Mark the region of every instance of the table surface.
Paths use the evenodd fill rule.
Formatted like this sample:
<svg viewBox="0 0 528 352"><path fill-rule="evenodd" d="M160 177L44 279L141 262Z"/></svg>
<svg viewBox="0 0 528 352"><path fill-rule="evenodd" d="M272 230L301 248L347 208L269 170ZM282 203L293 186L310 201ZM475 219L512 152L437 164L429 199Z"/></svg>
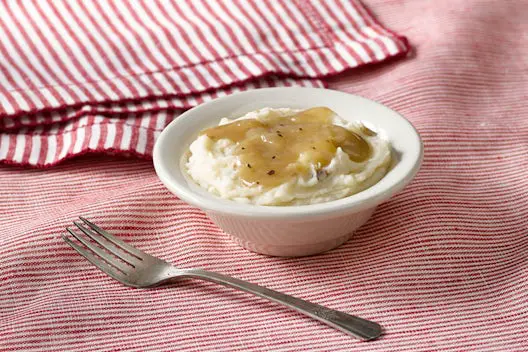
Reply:
<svg viewBox="0 0 528 352"><path fill-rule="evenodd" d="M436 351L527 351L528 206L528 104L528 39L528 1L470 1L370 0L364 2L386 26L408 37L415 49L410 57L356 70L330 79L330 87L381 101L406 116L422 134L426 153L422 170L407 189L379 207L372 219L346 244L323 255L296 259L270 258L251 253L236 246L199 211L174 198L159 182L150 162L101 156L81 157L45 171L4 166L0 168L0 249L1 305L0 348L64 350L203 350ZM268 302L212 284L186 280L174 287L155 290L137 290L123 287L90 266L60 240L59 234L78 214L90 217L139 247L183 267L199 267L227 274L380 322L387 332L380 340L362 344L335 330Z"/></svg>

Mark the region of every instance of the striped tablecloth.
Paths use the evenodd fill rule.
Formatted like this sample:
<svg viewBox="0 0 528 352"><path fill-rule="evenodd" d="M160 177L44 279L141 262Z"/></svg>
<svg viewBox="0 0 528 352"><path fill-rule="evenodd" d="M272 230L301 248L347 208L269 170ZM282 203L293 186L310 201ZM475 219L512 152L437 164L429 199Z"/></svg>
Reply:
<svg viewBox="0 0 528 352"><path fill-rule="evenodd" d="M456 0L426 1L367 0L364 4L386 25L410 39L414 49L411 56L397 61L358 68L321 81L321 77L358 65L365 44L377 55L392 56L387 39L403 54L409 47L400 36L384 31L356 1L285 1L253 2L192 2L193 6L216 6L214 10L179 8L164 2L129 2L149 10L124 9L124 2L7 2L0 11L0 54L2 107L0 157L4 162L48 166L67 156L95 150L122 151L147 156L155 135L179 108L228 92L222 88L185 96L182 77L154 74L167 65L167 51L171 40L185 46L176 27L182 11L192 19L207 22L211 13L232 12L231 16L218 16L224 21L190 42L197 48L224 35L229 25L243 26L249 34L238 35L247 52L255 45L266 53L272 75L236 84L238 90L262 85L319 84L375 99L401 112L419 129L425 143L425 158L421 172L407 189L379 207L373 218L344 245L323 255L296 259L272 258L250 253L233 243L198 210L173 197L157 180L150 161L97 155L80 157L43 170L9 165L0 168L0 350L274 351L528 351L528 205L528 81L527 1ZM374 320L385 326L385 335L377 341L360 343L341 333L274 304L212 284L187 280L174 287L147 291L123 287L95 269L63 243L58 234L79 215L85 215L144 250L184 267L198 267L221 272ZM324 41L334 33L333 48L308 50L314 67L294 57L298 51L279 52L270 38L298 36L300 47L314 45L300 40ZM266 68L227 61L217 72L220 85L230 81L225 70L236 65L263 73ZM93 68L56 66L52 63L70 57L87 57ZM358 57L346 62L345 43L360 32L371 39L349 43ZM87 35L86 54L77 52L69 37ZM194 74L212 80L211 72L195 64ZM150 11L158 11L154 24L140 26ZM362 31L352 14L358 14L372 26ZM109 50L136 52L121 58L104 55ZM271 16L266 6L276 7L283 16ZM37 22L43 11L50 15L47 24ZM38 52L43 58L29 61L24 57ZM117 72L123 80L103 79ZM290 25L288 18L298 21L297 31ZM167 91L183 93L167 99ZM68 21L79 26L58 28ZM62 76L57 70L66 70L71 77ZM47 25L58 29L43 32ZM44 50L55 44L54 52Z"/></svg>

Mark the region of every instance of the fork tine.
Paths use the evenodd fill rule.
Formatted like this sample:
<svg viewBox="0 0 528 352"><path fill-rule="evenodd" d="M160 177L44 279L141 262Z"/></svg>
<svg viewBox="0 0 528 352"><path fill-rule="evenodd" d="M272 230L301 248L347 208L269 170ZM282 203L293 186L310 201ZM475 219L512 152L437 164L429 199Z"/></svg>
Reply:
<svg viewBox="0 0 528 352"><path fill-rule="evenodd" d="M79 217L80 221L81 220L93 230L97 233L105 238L117 246L125 250L134 255L140 259L143 257L149 256L148 254L138 249L119 239L83 217Z"/></svg>
<svg viewBox="0 0 528 352"><path fill-rule="evenodd" d="M122 260L131 265L134 266L134 261L137 262L137 258L129 253L121 249L110 242L101 240L101 236L97 235L89 229L85 227L81 223L74 221L73 223L87 236L96 242L104 248L109 251Z"/></svg>
<svg viewBox="0 0 528 352"><path fill-rule="evenodd" d="M111 265L114 266L121 271L126 272L130 269L128 267L117 259L106 252L99 247L91 243L81 236L77 234L70 228L65 228L69 233L86 247L95 253L104 260Z"/></svg>
<svg viewBox="0 0 528 352"><path fill-rule="evenodd" d="M94 265L102 271L116 280L124 284L127 284L127 280L126 275L119 271L114 268L103 261L98 259L97 257L72 241L66 236L62 235L63 240L76 251Z"/></svg>

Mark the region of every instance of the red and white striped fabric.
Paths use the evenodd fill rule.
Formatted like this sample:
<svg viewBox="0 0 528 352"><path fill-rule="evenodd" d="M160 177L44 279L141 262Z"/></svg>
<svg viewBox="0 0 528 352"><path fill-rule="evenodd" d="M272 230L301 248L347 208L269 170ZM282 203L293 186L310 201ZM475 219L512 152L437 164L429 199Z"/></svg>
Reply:
<svg viewBox="0 0 528 352"><path fill-rule="evenodd" d="M178 112L212 98L235 91L262 87L297 85L323 87L322 78L359 66L373 63L407 53L409 47L406 40L380 25L357 0L263 1L234 0L166 1L127 1L123 0L51 2L41 0L30 2L7 1L0 4L0 162L36 166L50 166L69 157L90 152L127 152L150 157L153 141L159 132Z"/></svg>
<svg viewBox="0 0 528 352"><path fill-rule="evenodd" d="M8 166L0 167L0 351L401 351L486 351L523 352L528 350L528 144L528 44L527 1L520 1L466 0L427 1L364 0L383 23L408 36L417 50L416 56L386 65L366 67L328 79L329 87L373 98L401 112L419 129L425 143L425 157L422 169L409 188L379 207L372 220L360 229L348 243L323 255L303 258L272 258L250 253L234 244L199 211L174 197L159 183L150 162L110 157L85 156L44 170ZM212 284L188 280L168 289L140 290L125 287L105 276L64 244L59 235L79 215L85 215L140 248L183 267L198 267L218 271L380 322L386 334L377 341L360 343L337 331L266 301ZM157 110L136 102L135 109Z"/></svg>

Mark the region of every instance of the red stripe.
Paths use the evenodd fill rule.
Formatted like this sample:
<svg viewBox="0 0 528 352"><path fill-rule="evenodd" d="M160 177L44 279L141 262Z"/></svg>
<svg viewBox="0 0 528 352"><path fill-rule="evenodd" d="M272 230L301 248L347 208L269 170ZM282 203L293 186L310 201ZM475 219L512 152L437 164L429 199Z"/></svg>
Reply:
<svg viewBox="0 0 528 352"><path fill-rule="evenodd" d="M13 158L16 146L16 136L15 134L11 134L7 137L9 137L9 145L10 147L7 154L6 159L7 160L13 160Z"/></svg>
<svg viewBox="0 0 528 352"><path fill-rule="evenodd" d="M55 37L50 39L55 43L60 43L60 47L66 52L75 70L79 72L81 76L81 79L89 78L89 81L94 80L79 62L76 60L72 50L64 40L61 34L58 32L56 27L57 23L49 19L39 3L35 3L35 7L39 12L37 15L43 19L47 26L46 29L49 36L50 31ZM95 85L89 89L81 84L77 87L83 91L90 101L97 100L90 90L96 91L105 101L111 97L106 96L104 92ZM66 72L66 76L73 82L80 83L74 76L73 73L71 75L69 68L65 65L60 64L64 61L56 54L54 58L61 68ZM55 55L56 49L50 46L50 42L46 39L46 42ZM50 7L53 11L53 7ZM64 23L62 23L63 27Z"/></svg>
<svg viewBox="0 0 528 352"><path fill-rule="evenodd" d="M62 5L68 9L68 15L70 15L75 19L77 23L81 28L84 33L89 37L91 43L96 49L99 53L103 54L104 52L103 48L100 45L95 38L96 35L102 37L106 42L107 37L99 32L93 32L88 29L80 19L75 11L73 10L68 2L62 2ZM139 93L135 87L127 80L123 80L129 90L131 90L134 95L138 97ZM113 71L118 72L118 68L115 66L111 60L105 59L105 64L109 66ZM85 11L86 16L85 17L86 19L90 19L90 15ZM77 2L81 5L82 5L82 2ZM124 63L122 65L126 67Z"/></svg>
<svg viewBox="0 0 528 352"><path fill-rule="evenodd" d="M236 24L238 28L241 32L243 36L248 42L251 46L253 52L259 52L258 46L252 35L249 32L247 27L242 24L241 20L237 16L233 15L232 19ZM221 1L216 4L226 13L233 11L233 9L228 9L223 1ZM238 38L238 35L231 30L230 26L226 25L226 27L229 31L230 35L234 38ZM270 59L266 60L269 64L273 66L273 70L278 73L279 69ZM258 65L259 65L258 59L253 61ZM243 10L237 7L239 11ZM203 3L207 5L207 2Z"/></svg>
<svg viewBox="0 0 528 352"><path fill-rule="evenodd" d="M9 39L11 43L16 50L18 55L20 55L24 61L22 65L29 67L32 71L39 83L40 84L45 84L46 82L41 73L37 70L31 64L31 60L24 50L22 50L21 46L13 36L10 30L4 25L3 21L0 21L0 27ZM35 47L23 29L18 26L17 27L25 38L28 45L32 51L32 54L36 56L39 61L44 65L43 59L39 50L35 51ZM53 96L59 103L64 104L65 102L61 96L53 91L50 91ZM14 17L9 6L5 7L7 13L14 19ZM8 50L5 51L8 53Z"/></svg>
<svg viewBox="0 0 528 352"><path fill-rule="evenodd" d="M33 143L33 141L31 136L25 136L25 143L24 150L22 156L22 163L28 163Z"/></svg>
<svg viewBox="0 0 528 352"><path fill-rule="evenodd" d="M258 27L258 35L260 39L261 45L266 49L261 51L261 54L268 57L273 60L274 59L276 60L285 67L288 68L288 63L279 55L274 55L274 51L272 47L269 42L269 38L264 35L268 30L273 36L273 27L269 28L262 27L259 22L255 21L258 19L254 15L249 13L246 9L241 3L241 0L233 0L237 8L250 23L253 22L252 25ZM248 7L253 8L251 4L244 2Z"/></svg>
<svg viewBox="0 0 528 352"><path fill-rule="evenodd" d="M154 55L151 55L140 35L134 33L134 32L130 26L128 21L124 18L122 12L118 10L114 2L111 1L107 3L112 8L113 12L112 13L116 15L115 18L121 25L123 27L130 32L133 37L140 48L142 53L146 56L141 59L132 47L132 43L123 36L120 36L121 41L126 47L129 54L133 57L136 64L137 64L146 58L150 61L156 66L156 70L163 70L164 68ZM153 83L160 91L163 91L163 88L157 84L154 80ZM110 20L106 22L108 22L114 29L118 30L116 26ZM95 4L99 11L104 11L100 5L101 4ZM123 32L119 29L120 33ZM108 16L105 18L109 18Z"/></svg>
<svg viewBox="0 0 528 352"><path fill-rule="evenodd" d="M395 44L397 48L403 52L407 52L409 48L408 47L407 38L403 37L392 31L388 28L383 27L380 22L376 20L376 16L366 7L361 4L357 4L353 2L351 4L358 9L358 11L365 21L371 25L375 31L382 35L392 37L396 40L392 40Z"/></svg>
<svg viewBox="0 0 528 352"><path fill-rule="evenodd" d="M46 157L48 148L48 139L47 135L43 135L41 136L40 137L41 145L37 162L38 165L43 165L45 162Z"/></svg>
<svg viewBox="0 0 528 352"><path fill-rule="evenodd" d="M25 5L17 15L15 28L25 37L29 50L25 50L4 26L8 39L14 42L16 54L22 57L23 67L3 66L0 70L9 71L4 81L11 85L18 83L14 74L21 73L38 87L31 98L22 89L17 97L24 106L19 106L11 93L6 94L7 103L15 108L13 115L42 108L46 109L78 104L84 100L95 101L126 98L137 99L152 95L183 94L193 93L272 73L303 76L316 76L340 71L355 63L349 63L336 52L333 43L327 43L331 46L305 53L306 45L312 48L321 44L315 42L310 31L317 31L316 37L325 38L327 29L313 26L313 17L322 16L311 13L301 18L303 4L295 3L260 4L256 6L240 1L233 8L223 3L185 4L159 3L135 4L129 10L127 2L65 3ZM390 40L394 40L390 31L383 30L366 12L362 12L371 25ZM6 16L14 18L13 8L19 7L12 3L5 11ZM283 18L272 15L278 11L289 15ZM31 34L38 39L39 43L30 42ZM70 27L73 19L79 27ZM348 48L352 56L357 55L352 48ZM194 66L198 61L204 62L203 66ZM289 9L294 9L295 16L289 14ZM278 23L272 23L271 18L278 18ZM90 40L87 46L82 44L84 40ZM6 47L8 59L12 56ZM222 55L226 61L218 62ZM318 18L323 23L328 19ZM52 104L51 98L58 100ZM55 85L44 88L51 83Z"/></svg>
<svg viewBox="0 0 528 352"><path fill-rule="evenodd" d="M47 63L42 54L39 53L43 50L36 47L30 36L22 26L18 28L23 32L27 42L31 48L34 55L36 55L40 58L40 62L59 84L67 86L67 84L72 82L76 83L75 79L58 55L56 50L45 35L44 29L39 26L32 26L39 41L43 43L46 49L51 56L53 61L52 66ZM95 100L95 96L89 91L80 87L78 88L91 100ZM65 76L64 78L54 74L53 66L60 68L62 72L64 72ZM22 3L21 9L23 14L28 18L30 18L27 8L27 4ZM48 20L42 13L38 13L35 15L46 21ZM77 99L82 100L78 94L70 90L73 94L77 95ZM12 15L12 10L8 7L7 7L10 12ZM52 84L52 82L46 82L47 85ZM27 62L30 66L31 63ZM38 7L37 10L41 10Z"/></svg>
<svg viewBox="0 0 528 352"><path fill-rule="evenodd" d="M173 41L171 34L167 37L172 45L172 48L176 50L180 58L184 59L185 65L191 64L190 60L186 56L182 54L181 50L179 49L180 45ZM137 16L139 15L132 8L130 11L131 16L139 23L141 24L143 29L147 30L149 27L147 24L143 23L141 17ZM157 15L153 15L149 8L146 6L142 8L150 15L150 19L154 22L159 26L162 27L157 20ZM157 45L158 49L163 56L168 59L172 59L165 47L161 45ZM179 74L179 78L182 80L184 85L190 87L192 86L187 78ZM155 38L155 33L150 33L151 39L153 35ZM173 85L174 89L176 86L173 82L169 81Z"/></svg>
<svg viewBox="0 0 528 352"><path fill-rule="evenodd" d="M60 20L62 25L67 32L70 37L76 42L81 42L81 40L74 32L66 22L64 17L65 15L56 8L54 2L49 2L48 5L56 17ZM100 80L104 80L105 75L97 64L91 65L97 75L97 77L91 79ZM83 55L90 60L95 62L94 58L88 51L85 46L80 45L82 46L78 46ZM114 83L110 80L105 80L105 81L115 93L123 97L123 95ZM76 62L77 63L76 67L86 76L90 76L88 73L80 63ZM102 91L98 91L101 95L105 96L106 100L111 99ZM66 50L68 47L66 43L62 43ZM72 57L71 49L67 49ZM60 34L56 33L58 38L60 38ZM89 33L85 28L84 33ZM68 6L67 1L64 5ZM71 11L69 15L72 15Z"/></svg>
<svg viewBox="0 0 528 352"><path fill-rule="evenodd" d="M130 145L130 149L135 149L138 142L139 135L139 131L141 128L141 122L142 122L140 118L135 118L133 123L131 125L132 129L132 133Z"/></svg>
<svg viewBox="0 0 528 352"><path fill-rule="evenodd" d="M336 5L342 9L341 14L344 15L347 20L344 24L336 15L332 8L329 7L325 2L321 2L321 4L325 9L328 13L333 14L335 19L339 24L340 29L341 29L343 34L347 36L353 41L357 42L364 49L371 60L375 60L375 54L372 48L364 41L367 39L361 31L361 29L349 13L345 11L343 7L338 5L337 0L335 1ZM357 35L349 32L348 27L352 27L357 33ZM364 60L357 62L364 62Z"/></svg>
<svg viewBox="0 0 528 352"><path fill-rule="evenodd" d="M128 56L132 57L132 54L127 51L126 53L120 51L113 40L111 39L110 34L103 30L98 33L100 36L111 49L112 53L119 62L121 66L131 74L134 72L129 66L124 57L125 53ZM99 27L99 21L103 21L111 28L113 36L118 36L120 41L125 45L127 43L121 33L117 32L115 27L108 23L107 17L104 11L100 12L102 18L95 18L87 9L84 2L81 1L76 4L83 10L83 14L87 16L86 17L96 28ZM110 59L106 63L111 64ZM143 65L138 64L139 68ZM113 67L115 68L117 72L117 68Z"/></svg>
<svg viewBox="0 0 528 352"><path fill-rule="evenodd" d="M301 50L302 46L300 42L292 31L288 26L283 16L277 16L277 20L286 33L288 37L292 42L296 51ZM314 63L312 57L306 57L306 61L309 67L314 71L316 76L324 75L324 73L320 71ZM287 10L281 7L280 0L274 4L279 8L273 12L277 12L284 13L287 17ZM306 37L303 39L307 40L310 38ZM282 43L284 47L288 46L284 44L286 43Z"/></svg>
<svg viewBox="0 0 528 352"><path fill-rule="evenodd" d="M195 47L190 38L187 34L185 30L181 27L177 18L169 17L168 19L164 18L173 24L178 32L182 37L186 45L191 52L196 56L200 58L200 62L204 62L207 61L205 57L203 57L201 53L195 49ZM159 13L159 16L163 16L167 15L170 16L175 14L175 11L169 12L165 12L159 8L157 2L153 2L149 4L150 6L155 6ZM202 85L208 86L207 79L201 74L198 71L196 76ZM191 62L185 53L183 57L190 62ZM178 47L178 43L174 43L175 47ZM147 6L147 11L151 11L150 10L149 6ZM156 16L152 16L152 18L156 18Z"/></svg>
<svg viewBox="0 0 528 352"><path fill-rule="evenodd" d="M213 48L209 41L201 31L201 28L192 22L188 22L196 33L197 37L196 39L200 41L200 45L204 46L209 54L214 57L220 57L219 53ZM178 14L182 18L188 18L188 17L179 6L172 7L174 14ZM214 79L215 83L214 85L220 85L216 82L221 82L222 80L214 70L208 70L208 72L212 77ZM226 72L234 82L236 79L232 72ZM182 35L184 36L186 42L190 44L191 42L186 35ZM204 83L206 88L209 84L205 81L201 81L202 85ZM203 61L209 61L208 59L202 58ZM218 62L221 66L222 61ZM172 6L169 2L168 5Z"/></svg>
<svg viewBox="0 0 528 352"><path fill-rule="evenodd" d="M351 5L358 14L366 23L369 26L376 32L381 35L383 35L376 27L374 22L371 21L368 15L362 11L363 7L361 4L357 4L354 2L350 2ZM382 50L385 55L390 55L388 49L383 41L379 38L374 38L374 42L377 43ZM360 29L364 36L367 38L370 37L364 31ZM345 13L349 13L347 12L345 11ZM343 3L342 0L341 3Z"/></svg>

